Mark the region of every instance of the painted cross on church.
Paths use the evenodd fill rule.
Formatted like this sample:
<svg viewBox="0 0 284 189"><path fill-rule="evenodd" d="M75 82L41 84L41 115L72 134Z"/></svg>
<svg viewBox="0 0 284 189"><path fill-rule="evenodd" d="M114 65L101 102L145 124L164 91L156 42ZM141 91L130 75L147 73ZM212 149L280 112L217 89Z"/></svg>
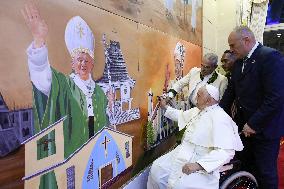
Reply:
<svg viewBox="0 0 284 189"><path fill-rule="evenodd" d="M107 139L106 135L104 138L104 142L100 143L103 145L104 145L105 155L105 159L107 156L107 148L108 142L111 142L109 141L111 140Z"/></svg>

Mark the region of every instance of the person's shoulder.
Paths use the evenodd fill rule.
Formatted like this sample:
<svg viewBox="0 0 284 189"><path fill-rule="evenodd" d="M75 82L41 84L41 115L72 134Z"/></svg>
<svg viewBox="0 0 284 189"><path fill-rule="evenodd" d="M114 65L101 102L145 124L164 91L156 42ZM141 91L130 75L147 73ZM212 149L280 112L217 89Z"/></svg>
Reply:
<svg viewBox="0 0 284 189"><path fill-rule="evenodd" d="M195 67L191 68L187 75L187 76L191 76L195 75L200 74L201 68L200 68Z"/></svg>
<svg viewBox="0 0 284 189"><path fill-rule="evenodd" d="M196 67L192 67L194 68L191 68L190 72L192 73L196 73L201 71L201 68Z"/></svg>
<svg viewBox="0 0 284 189"><path fill-rule="evenodd" d="M193 112L197 113L201 111L197 108L197 107L194 107L189 109L192 113ZM187 111L188 111L188 110L187 109Z"/></svg>
<svg viewBox="0 0 284 189"><path fill-rule="evenodd" d="M276 66L281 67L283 66L284 58L283 54L277 50L269 47L263 46L261 46L258 53L256 57L253 57L253 59L259 63L260 63L260 65L264 66L264 70L270 69L278 69L274 67Z"/></svg>
<svg viewBox="0 0 284 189"><path fill-rule="evenodd" d="M260 48L259 48L262 53L268 53L268 54L273 52L277 52L277 50L273 48L267 46L261 45Z"/></svg>
<svg viewBox="0 0 284 189"><path fill-rule="evenodd" d="M53 79L57 79L59 81L63 81L68 80L69 77L57 70L51 66L50 66L53 77Z"/></svg>
<svg viewBox="0 0 284 189"><path fill-rule="evenodd" d="M263 59L262 60L269 57L274 56L283 56L279 51L273 48L261 45L260 46L258 49L259 53L257 54L259 54L259 58Z"/></svg>
<svg viewBox="0 0 284 189"><path fill-rule="evenodd" d="M222 74L216 71L217 74L219 78L223 79L227 79L225 78L227 77Z"/></svg>
<svg viewBox="0 0 284 189"><path fill-rule="evenodd" d="M222 74L221 74L216 71L217 77L215 81L216 82L220 82L229 80L227 78L227 77Z"/></svg>
<svg viewBox="0 0 284 189"><path fill-rule="evenodd" d="M232 120L230 116L222 109L224 108L222 108L218 105L214 110L214 112L212 114L212 118L216 120L222 121L227 120Z"/></svg>
<svg viewBox="0 0 284 189"><path fill-rule="evenodd" d="M197 115L200 111L197 107L193 107L195 108L191 108L185 111L183 111L183 116L188 117L186 118L191 118ZM182 110L178 110L176 111L180 111ZM175 108L174 110L176 110Z"/></svg>

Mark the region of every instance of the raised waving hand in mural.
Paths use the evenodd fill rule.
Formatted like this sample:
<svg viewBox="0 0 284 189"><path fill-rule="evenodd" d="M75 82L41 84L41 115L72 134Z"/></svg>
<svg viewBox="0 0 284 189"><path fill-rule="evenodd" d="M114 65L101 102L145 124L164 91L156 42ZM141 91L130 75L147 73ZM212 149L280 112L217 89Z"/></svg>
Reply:
<svg viewBox="0 0 284 189"><path fill-rule="evenodd" d="M31 32L34 39L34 44L36 48L40 47L45 43L48 32L48 27L45 21L42 19L38 9L34 3L32 2L30 2L26 4L24 9L21 10L21 12L29 29Z"/></svg>

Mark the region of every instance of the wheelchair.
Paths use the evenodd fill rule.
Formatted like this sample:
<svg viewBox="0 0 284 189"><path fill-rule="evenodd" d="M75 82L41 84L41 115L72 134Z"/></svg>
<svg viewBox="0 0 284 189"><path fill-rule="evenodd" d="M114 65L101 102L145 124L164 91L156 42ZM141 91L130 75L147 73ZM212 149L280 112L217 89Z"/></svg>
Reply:
<svg viewBox="0 0 284 189"><path fill-rule="evenodd" d="M220 185L219 189L256 189L259 187L255 178L251 173L244 171L241 170L241 164L240 160L233 159L232 161L225 165L221 168L220 177Z"/></svg>

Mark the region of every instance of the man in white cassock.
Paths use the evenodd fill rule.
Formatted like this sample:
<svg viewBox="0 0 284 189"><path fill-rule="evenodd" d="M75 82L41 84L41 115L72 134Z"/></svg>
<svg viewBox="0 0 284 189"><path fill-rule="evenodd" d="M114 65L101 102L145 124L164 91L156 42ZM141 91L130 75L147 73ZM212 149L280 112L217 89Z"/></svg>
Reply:
<svg viewBox="0 0 284 189"><path fill-rule="evenodd" d="M148 179L147 186L148 189L162 189L166 188L183 189L219 189L219 179L220 177L219 170L222 166L230 161L234 157L235 151L240 151L243 149L243 145L238 133L237 127L233 120L224 111L218 104L219 98L219 93L217 88L211 85L205 85L198 90L197 97L197 107L184 111L175 109L166 105L166 99L161 99L161 107L166 109L165 116L175 121L178 121L178 126L180 130L186 127L185 133L181 143L175 149L155 160L151 168Z"/></svg>
<svg viewBox="0 0 284 189"><path fill-rule="evenodd" d="M182 78L175 82L171 89L170 89L168 94L170 98L173 98L178 93L186 86L188 86L188 99L190 107L195 107L197 102L196 101L197 91L198 93L199 88L207 84L211 84L217 88L219 89L220 98L220 100L223 95L225 90L227 87L228 81L226 77L216 71L218 61L218 57L216 54L212 53L208 53L204 55L202 59L201 68L193 67L189 72L189 73Z"/></svg>

